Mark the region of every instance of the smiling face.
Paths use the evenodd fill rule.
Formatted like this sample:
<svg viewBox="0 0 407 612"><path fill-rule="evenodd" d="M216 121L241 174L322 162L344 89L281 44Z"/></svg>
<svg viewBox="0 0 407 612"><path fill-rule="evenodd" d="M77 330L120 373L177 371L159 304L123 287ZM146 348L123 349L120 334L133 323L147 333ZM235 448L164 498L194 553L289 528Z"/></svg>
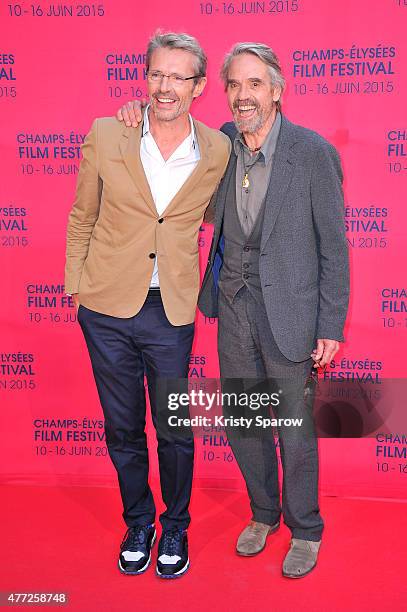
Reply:
<svg viewBox="0 0 407 612"><path fill-rule="evenodd" d="M236 125L239 131L245 133L255 133L273 123L276 112L276 102L281 96L281 87L273 87L269 67L257 57L250 53L243 53L232 58L229 68L226 87L228 102Z"/></svg>
<svg viewBox="0 0 407 612"><path fill-rule="evenodd" d="M188 113L193 99L201 94L206 84L206 78L202 77L196 85L194 79L185 81L173 82L167 76L163 76L160 81L154 82L148 79L148 91L150 98L151 108L157 120L162 121L172 121L183 115ZM179 49L157 48L152 54L149 67L149 74L157 71L167 75L177 75L181 77L190 77L197 74L196 63L196 57L190 52Z"/></svg>

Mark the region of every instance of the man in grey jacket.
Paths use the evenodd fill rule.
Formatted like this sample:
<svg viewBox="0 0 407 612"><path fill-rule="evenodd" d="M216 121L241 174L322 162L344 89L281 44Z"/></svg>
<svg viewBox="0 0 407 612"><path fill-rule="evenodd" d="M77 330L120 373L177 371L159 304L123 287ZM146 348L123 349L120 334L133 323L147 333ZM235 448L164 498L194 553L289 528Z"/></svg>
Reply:
<svg viewBox="0 0 407 612"><path fill-rule="evenodd" d="M333 146L316 133L293 124L282 115L280 98L285 85L277 57L265 44L239 43L227 55L221 72L234 122L225 124L222 129L232 140L232 152L227 170L207 212L207 220L214 220L214 237L198 304L201 311L209 317L219 316L218 344L221 378L271 379L305 385L314 367L325 367L339 350L347 310L349 289L348 256L343 217L342 171L337 153ZM278 429L284 479L282 505L284 521L292 533L291 547L283 563L283 575L295 578L306 575L316 564L323 526L318 504L318 456L317 441L314 435L295 433L291 427ZM254 517L237 540L237 553L250 557L264 549L267 535L278 528L281 514L276 451L272 432L263 436L246 436L229 427L228 437L247 486ZM302 417L308 409L303 392L301 400L289 406L290 417Z"/></svg>
<svg viewBox="0 0 407 612"><path fill-rule="evenodd" d="M304 421L312 424L312 402L306 401L307 382L315 368L323 368L333 359L343 338L343 329L348 305L349 285L348 255L343 216L342 170L336 149L315 132L293 124L281 114L281 97L285 83L278 59L270 47L259 43L239 43L226 55L221 74L235 123L227 123L221 128L232 140L232 151L228 167L207 211L205 220L214 223L214 235L198 305L206 316L219 318L218 344L221 378L228 380L277 381L295 400L282 402L280 416L305 417ZM281 513L292 534L291 545L283 564L283 576L298 579L310 572L316 565L323 527L318 501L318 449L313 427L305 432L282 426L278 432L284 479L281 509L275 441L270 427L263 436L245 435L233 427L227 427L228 438L246 483L253 515L250 523L238 537L236 552L243 556L252 556L264 550L267 536L279 527ZM117 115L136 126L140 115L131 103Z"/></svg>

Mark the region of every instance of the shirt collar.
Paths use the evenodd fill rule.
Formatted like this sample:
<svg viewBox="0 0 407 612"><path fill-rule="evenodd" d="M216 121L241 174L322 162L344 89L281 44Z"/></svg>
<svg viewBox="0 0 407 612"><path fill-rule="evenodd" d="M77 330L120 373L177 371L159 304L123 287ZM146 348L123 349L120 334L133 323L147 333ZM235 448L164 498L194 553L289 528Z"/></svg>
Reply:
<svg viewBox="0 0 407 612"><path fill-rule="evenodd" d="M265 164L268 164L271 160L274 154L276 147L281 125L281 114L277 112L273 125L260 149L259 154L264 160ZM234 150L237 156L244 150L249 150L244 140L242 133L239 132L236 136L234 142Z"/></svg>
<svg viewBox="0 0 407 612"><path fill-rule="evenodd" d="M188 115L191 129L189 136L187 139L189 149L195 149L197 144L196 139L196 134L194 125L191 114ZM146 136L146 135L150 133L149 122L149 112L150 104L148 104L145 110L144 114L142 130L142 138Z"/></svg>

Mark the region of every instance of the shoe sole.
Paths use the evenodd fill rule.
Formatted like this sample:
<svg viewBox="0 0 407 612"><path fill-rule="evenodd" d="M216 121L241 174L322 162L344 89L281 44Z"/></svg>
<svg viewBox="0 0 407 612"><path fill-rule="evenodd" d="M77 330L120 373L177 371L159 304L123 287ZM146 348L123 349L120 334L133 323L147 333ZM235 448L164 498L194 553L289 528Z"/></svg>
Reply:
<svg viewBox="0 0 407 612"><path fill-rule="evenodd" d="M317 564L315 563L310 569L305 572L301 574L296 574L284 573L286 572L282 571L283 578L284 577L292 579L299 579L304 577L310 573L316 566Z"/></svg>
<svg viewBox="0 0 407 612"><path fill-rule="evenodd" d="M146 563L140 570L134 571L130 571L123 568L120 561L120 557L119 556L118 565L119 569L122 574L131 576L138 575L143 573L147 570L151 563L151 551L155 542L156 538L156 531L153 536L152 540L149 557Z"/></svg>
<svg viewBox="0 0 407 612"><path fill-rule="evenodd" d="M156 570L156 574L159 578L166 579L175 579L179 578L188 570L190 566L190 562L189 557L186 564L180 571L176 573L171 575L161 574L158 569L157 567Z"/></svg>
<svg viewBox="0 0 407 612"><path fill-rule="evenodd" d="M236 547L236 552L239 556L248 557L253 557L257 555L262 552L265 548L267 540L267 538L278 530L280 526L280 522L277 526L270 527L269 533L268 531L265 542L262 548L255 552L251 553L240 552Z"/></svg>

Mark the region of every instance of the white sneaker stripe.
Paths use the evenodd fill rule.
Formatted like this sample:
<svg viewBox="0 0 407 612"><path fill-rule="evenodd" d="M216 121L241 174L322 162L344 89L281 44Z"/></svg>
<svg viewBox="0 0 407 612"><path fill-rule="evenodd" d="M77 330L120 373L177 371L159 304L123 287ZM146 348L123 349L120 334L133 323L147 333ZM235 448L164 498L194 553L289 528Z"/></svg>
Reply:
<svg viewBox="0 0 407 612"><path fill-rule="evenodd" d="M181 558L180 556L176 555L169 556L165 554L164 554L159 557L158 558L159 561L164 564L168 564L170 565L174 564L175 565Z"/></svg>

